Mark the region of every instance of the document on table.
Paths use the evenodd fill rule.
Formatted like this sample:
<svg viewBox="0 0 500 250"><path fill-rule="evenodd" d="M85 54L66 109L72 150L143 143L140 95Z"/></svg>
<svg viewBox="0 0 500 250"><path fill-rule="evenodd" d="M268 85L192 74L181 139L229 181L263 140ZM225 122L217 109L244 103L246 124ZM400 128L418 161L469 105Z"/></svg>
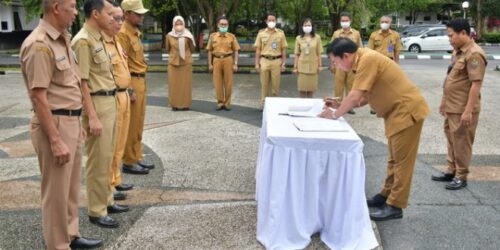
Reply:
<svg viewBox="0 0 500 250"><path fill-rule="evenodd" d="M315 107L311 104L309 105L299 105L289 106L288 108L288 112L286 113L280 113L280 115L287 115L297 117L317 117L317 115L321 112L320 109L322 108Z"/></svg>
<svg viewBox="0 0 500 250"><path fill-rule="evenodd" d="M308 119L298 119L293 121L293 125L300 131L307 132L348 132L349 129L344 121L336 120L332 120L321 118L310 118L312 119L306 118Z"/></svg>

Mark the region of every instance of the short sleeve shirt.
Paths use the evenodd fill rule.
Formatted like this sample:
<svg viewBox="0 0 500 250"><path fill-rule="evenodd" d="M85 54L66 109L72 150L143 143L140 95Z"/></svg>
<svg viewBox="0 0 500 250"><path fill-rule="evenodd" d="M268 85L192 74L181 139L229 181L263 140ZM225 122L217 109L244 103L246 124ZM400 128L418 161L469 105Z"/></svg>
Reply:
<svg viewBox="0 0 500 250"><path fill-rule="evenodd" d="M403 46L401 42L400 36L398 32L389 29L386 33L381 30L374 31L370 36L368 43L368 48L375 50L390 58L393 58L395 54L402 50L403 50Z"/></svg>
<svg viewBox="0 0 500 250"><path fill-rule="evenodd" d="M67 32L61 33L48 23L41 19L39 24L25 40L22 44L20 54L22 73L26 86L29 90L37 88L43 88L47 90L47 99L51 110L62 109L80 109L82 106L82 96L80 86L80 79L78 67L74 54L70 47L70 34Z"/></svg>
<svg viewBox="0 0 500 250"><path fill-rule="evenodd" d="M106 49L109 54L112 66L112 72L117 86L122 89L124 88L128 88L130 84L131 78L130 73L128 69L127 60L125 57L123 49L119 43L118 43L114 37L110 37L104 34L104 38Z"/></svg>
<svg viewBox="0 0 500 250"><path fill-rule="evenodd" d="M425 119L429 112L429 108L419 89L414 85L403 71L395 62L384 56L372 50L361 48L356 52L357 56L352 69L354 76L353 87L351 88L365 91L368 102L372 108L376 111L378 116L384 118L386 136L389 137L408 127L412 126L415 122Z"/></svg>
<svg viewBox="0 0 500 250"><path fill-rule="evenodd" d="M82 79L87 80L88 85L90 92L109 91L116 88L115 82L113 78L110 58L104 45L102 35L97 31L93 29L86 24L84 24L83 28L76 34L72 41L72 47L75 52L77 60L78 60Z"/></svg>
<svg viewBox="0 0 500 250"><path fill-rule="evenodd" d="M487 62L485 54L485 51L472 40L459 50L455 50L452 56L452 65L450 65L450 69L451 69L447 75L444 86L445 112L452 113L463 113L467 104L469 94L473 81L478 81L482 83L485 73ZM477 113L480 112L480 97L479 100L473 108L473 112Z"/></svg>
<svg viewBox="0 0 500 250"><path fill-rule="evenodd" d="M209 40L207 46L207 50L212 52L215 55L223 55L230 54L236 51L240 51L240 46L238 42L236 37L231 33L226 32L226 33L215 32L210 35Z"/></svg>
<svg viewBox="0 0 500 250"><path fill-rule="evenodd" d="M344 37L348 38L354 42L360 48L364 47L363 46L361 37L360 32L352 28L350 28L347 32L343 29L339 29L333 33L331 40L332 42L334 39Z"/></svg>
<svg viewBox="0 0 500 250"><path fill-rule="evenodd" d="M139 29L133 26L126 21L125 21L122 26L117 36L118 41L123 48L127 56L128 65L130 72L137 73L146 73L148 65L145 60L144 51L143 46L141 42L141 33Z"/></svg>
<svg viewBox="0 0 500 250"><path fill-rule="evenodd" d="M321 41L321 37L316 33L315 36L311 38L312 37L305 37L297 36L294 50L294 54L298 56L298 63L297 68L298 72L308 74L314 74L318 72L318 60L321 56L323 49Z"/></svg>
<svg viewBox="0 0 500 250"><path fill-rule="evenodd" d="M285 35L283 31L279 29L275 29L273 31L267 28L260 31L259 32L256 38L254 45L255 48L259 48L261 55L272 56L280 56L282 53L282 49L286 49L288 46Z"/></svg>

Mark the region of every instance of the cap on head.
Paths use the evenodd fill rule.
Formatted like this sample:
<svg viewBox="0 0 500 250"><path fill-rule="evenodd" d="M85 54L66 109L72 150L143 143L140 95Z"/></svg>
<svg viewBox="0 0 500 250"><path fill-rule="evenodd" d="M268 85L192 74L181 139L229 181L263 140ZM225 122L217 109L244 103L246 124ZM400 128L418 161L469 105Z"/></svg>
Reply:
<svg viewBox="0 0 500 250"><path fill-rule="evenodd" d="M132 11L138 14L144 14L150 10L144 8L142 1L143 0L124 0L121 4L122 9L125 11Z"/></svg>

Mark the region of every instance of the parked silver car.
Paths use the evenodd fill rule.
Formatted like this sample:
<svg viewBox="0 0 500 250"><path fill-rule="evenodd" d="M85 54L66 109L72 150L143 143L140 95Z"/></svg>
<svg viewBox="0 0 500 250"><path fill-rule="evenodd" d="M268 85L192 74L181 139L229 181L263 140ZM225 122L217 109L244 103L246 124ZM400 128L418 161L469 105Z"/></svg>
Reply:
<svg viewBox="0 0 500 250"><path fill-rule="evenodd" d="M450 44L449 39L447 35L447 30L445 26L438 27L429 27L423 30L418 34L411 36L405 37L401 39L404 47L410 52L419 53L423 51L452 51L453 49Z"/></svg>

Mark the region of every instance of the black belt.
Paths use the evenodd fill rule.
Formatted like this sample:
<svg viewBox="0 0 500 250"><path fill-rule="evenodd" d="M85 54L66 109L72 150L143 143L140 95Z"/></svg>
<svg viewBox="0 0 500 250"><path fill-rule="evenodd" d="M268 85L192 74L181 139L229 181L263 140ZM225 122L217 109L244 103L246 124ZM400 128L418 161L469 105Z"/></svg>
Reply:
<svg viewBox="0 0 500 250"><path fill-rule="evenodd" d="M278 59L282 57L281 55L277 56L266 55L262 55L260 56L269 60L273 60Z"/></svg>
<svg viewBox="0 0 500 250"><path fill-rule="evenodd" d="M212 55L216 58L222 59L233 55L232 53L231 53L227 54L217 55Z"/></svg>
<svg viewBox="0 0 500 250"><path fill-rule="evenodd" d="M140 73L130 72L130 75L133 77L135 77L143 78L147 75L144 73Z"/></svg>
<svg viewBox="0 0 500 250"><path fill-rule="evenodd" d="M80 116L81 114L82 109L71 110L65 109L56 109L58 110L53 110L50 112L54 115L69 116Z"/></svg>
<svg viewBox="0 0 500 250"><path fill-rule="evenodd" d="M118 88L117 87L116 92L123 92L127 91L127 88Z"/></svg>
<svg viewBox="0 0 500 250"><path fill-rule="evenodd" d="M90 93L91 96L114 96L116 92L116 89L112 89L114 90L106 91L99 91Z"/></svg>

